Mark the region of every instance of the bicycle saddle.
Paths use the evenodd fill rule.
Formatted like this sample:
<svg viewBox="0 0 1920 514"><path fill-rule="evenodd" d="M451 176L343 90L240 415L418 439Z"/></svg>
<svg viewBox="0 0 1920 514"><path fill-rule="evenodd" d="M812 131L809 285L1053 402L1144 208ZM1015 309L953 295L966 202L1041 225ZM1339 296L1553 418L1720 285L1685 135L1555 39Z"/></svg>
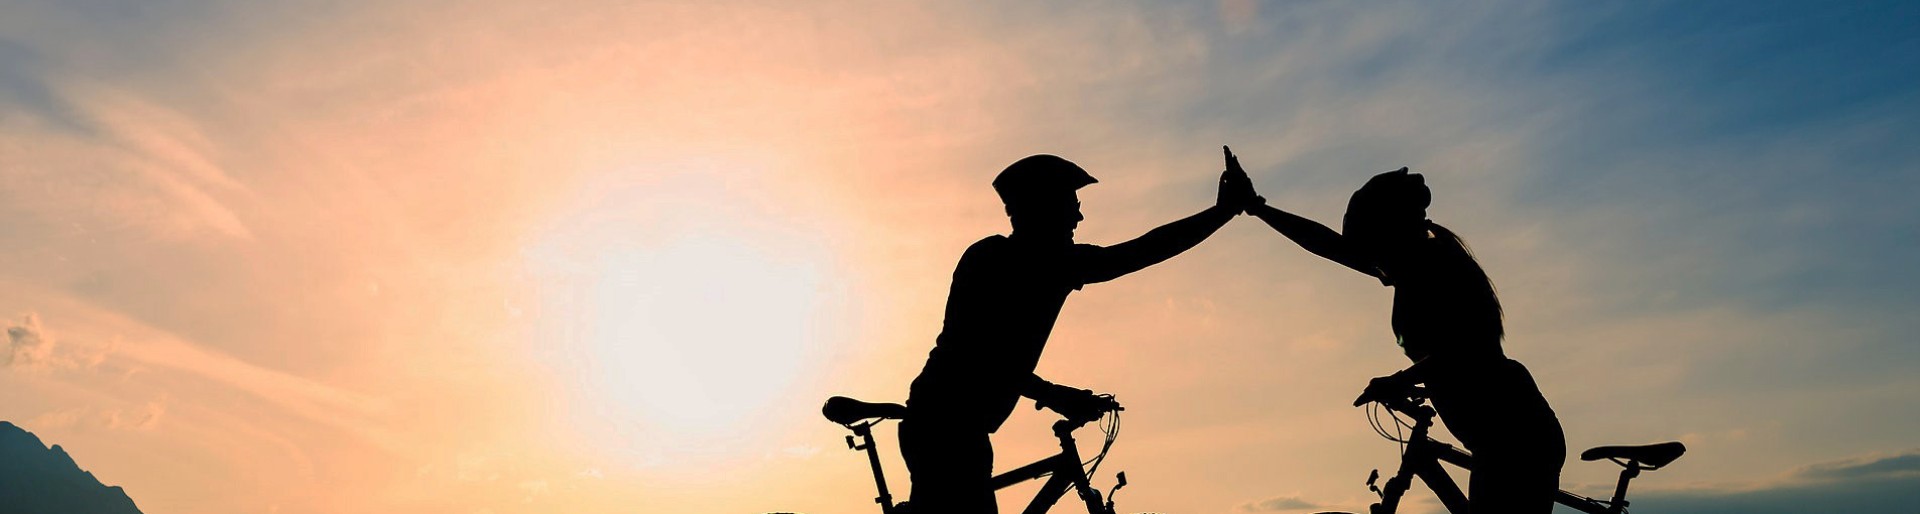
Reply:
<svg viewBox="0 0 1920 514"><path fill-rule="evenodd" d="M835 396L828 399L822 409L823 416L830 421L843 425L850 425L860 420L873 418L892 419L903 419L906 413L906 407L902 405L893 403L874 403L864 402L841 396Z"/></svg>
<svg viewBox="0 0 1920 514"><path fill-rule="evenodd" d="M1601 446L1584 451L1579 457L1584 461L1593 461L1603 459L1622 459L1639 463L1649 469L1657 469L1672 462L1684 454L1687 448L1680 442L1675 441L1648 445L1628 446Z"/></svg>

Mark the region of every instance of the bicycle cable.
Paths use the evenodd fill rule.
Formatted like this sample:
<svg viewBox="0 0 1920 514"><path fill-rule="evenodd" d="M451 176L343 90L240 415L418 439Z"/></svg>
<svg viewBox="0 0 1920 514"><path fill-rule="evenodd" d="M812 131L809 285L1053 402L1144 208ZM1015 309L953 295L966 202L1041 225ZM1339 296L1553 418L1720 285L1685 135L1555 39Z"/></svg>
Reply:
<svg viewBox="0 0 1920 514"><path fill-rule="evenodd" d="M1370 426L1375 432L1378 435L1385 439L1394 440L1394 438L1385 432L1385 426L1379 421L1378 411L1379 407L1377 403L1369 403L1366 408L1364 414L1367 418Z"/></svg>
<svg viewBox="0 0 1920 514"><path fill-rule="evenodd" d="M1117 410L1108 412L1100 421L1100 427L1105 436L1100 452L1094 457L1083 463L1083 467L1087 467L1086 475L1090 477L1094 476L1098 468L1103 462L1113 444L1117 438L1120 422L1120 415Z"/></svg>
<svg viewBox="0 0 1920 514"><path fill-rule="evenodd" d="M1413 429L1391 409L1385 409L1394 422L1394 434L1390 435L1386 432L1386 426L1379 418L1381 407L1379 402L1369 404L1366 412L1371 426L1377 434L1383 438L1400 444L1402 453L1409 442L1401 429Z"/></svg>
<svg viewBox="0 0 1920 514"><path fill-rule="evenodd" d="M1082 467L1087 469L1086 474L1089 478L1093 476L1099 466L1104 460L1116 439L1119 428L1119 414L1117 410L1104 413L1100 419L1100 425L1104 438L1100 452L1092 458L1082 463ZM1052 471L1047 471L1035 476L1038 478L1052 476ZM1110 399L1112 395L1103 395Z"/></svg>
<svg viewBox="0 0 1920 514"><path fill-rule="evenodd" d="M1411 442L1409 437L1401 435L1403 428L1408 431L1412 431L1416 428L1404 420L1395 412L1389 412L1396 424L1395 433L1400 443L1402 453L1405 453L1406 445Z"/></svg>

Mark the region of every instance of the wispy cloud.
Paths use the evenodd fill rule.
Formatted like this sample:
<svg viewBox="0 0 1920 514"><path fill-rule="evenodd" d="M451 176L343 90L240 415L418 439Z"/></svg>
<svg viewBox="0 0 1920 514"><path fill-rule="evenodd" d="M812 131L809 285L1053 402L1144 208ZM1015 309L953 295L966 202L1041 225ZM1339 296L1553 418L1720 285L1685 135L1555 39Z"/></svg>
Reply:
<svg viewBox="0 0 1920 514"><path fill-rule="evenodd" d="M125 408L111 408L77 407L44 413L25 421L22 425L37 431L55 431L60 432L95 429L116 430L152 430L160 425L167 412L167 404L161 400L153 400L142 404Z"/></svg>
<svg viewBox="0 0 1920 514"><path fill-rule="evenodd" d="M12 143L37 147L35 152L6 153L0 160L7 166L6 180L20 188L9 193L19 208L39 217L100 216L89 224L104 227L138 227L152 236L173 239L204 234L248 238L253 234L231 203L248 198L247 190L218 165L215 146L188 116L115 87L57 75L31 77L42 82L49 95L32 100L52 110L39 113L58 117L14 117L0 124L0 130ZM70 124L89 128L84 132L39 130L41 123Z"/></svg>
<svg viewBox="0 0 1920 514"><path fill-rule="evenodd" d="M1920 449L1913 449L1897 453L1890 456L1876 455L1811 465L1794 473L1795 477L1810 480L1842 480L1888 478L1912 478L1920 475Z"/></svg>
<svg viewBox="0 0 1920 514"><path fill-rule="evenodd" d="M21 316L19 322L6 322L6 344L4 353L7 357L4 367L26 371L42 371L52 369L90 369L98 367L113 353L118 344L117 340L104 342L75 343L58 339L44 327L39 314L35 312L27 312Z"/></svg>
<svg viewBox="0 0 1920 514"><path fill-rule="evenodd" d="M1747 513L1856 512L1910 512L1920 509L1920 450L1907 450L1891 454L1878 454L1808 465L1760 485L1737 485L1676 490L1650 490L1632 495L1635 509L1690 514Z"/></svg>
<svg viewBox="0 0 1920 514"><path fill-rule="evenodd" d="M7 342L8 367L31 368L44 365L53 353L54 343L45 334L37 315L28 313L19 324L12 324L6 328Z"/></svg>
<svg viewBox="0 0 1920 514"><path fill-rule="evenodd" d="M1308 501L1297 496L1279 496L1271 498L1245 503L1236 507L1236 511L1243 512L1280 512L1295 511L1325 508L1324 504Z"/></svg>
<svg viewBox="0 0 1920 514"><path fill-rule="evenodd" d="M56 381L97 382L122 379L129 373L147 374L175 381L184 379L212 383L228 391L245 394L313 423L331 426L367 437L369 442L387 445L395 443L374 421L387 413L385 405L374 398L275 370L264 368L179 339L172 335L105 311L66 311L60 321L90 324L88 336L76 341L55 338L38 313L30 313L7 327L9 366L16 369L71 372L45 378ZM100 417L113 427L150 427L168 411L164 402L150 401L125 408L65 410L53 413L50 422L83 417ZM94 341L104 326L118 333L105 342ZM27 287L15 285L14 293L26 292Z"/></svg>

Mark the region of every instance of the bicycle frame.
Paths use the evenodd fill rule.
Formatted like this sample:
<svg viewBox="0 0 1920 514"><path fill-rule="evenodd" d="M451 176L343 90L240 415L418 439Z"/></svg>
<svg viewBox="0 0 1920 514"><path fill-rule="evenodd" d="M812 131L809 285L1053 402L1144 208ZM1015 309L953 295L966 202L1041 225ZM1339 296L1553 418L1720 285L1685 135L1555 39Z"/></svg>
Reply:
<svg viewBox="0 0 1920 514"><path fill-rule="evenodd" d="M1041 514L1047 512L1064 494L1069 487L1075 488L1091 514L1113 514L1112 502L1103 503L1101 492L1090 486L1089 479L1082 466L1076 443L1071 434L1076 429L1084 425L1087 421L1061 420L1054 424L1052 430L1060 442L1062 451L1058 454L995 476L991 480L992 487L997 490L1044 476L1052 475L1022 514ZM1125 485L1124 473L1114 491Z"/></svg>
<svg viewBox="0 0 1920 514"><path fill-rule="evenodd" d="M1090 514L1115 514L1111 500L1103 501L1101 492L1091 486L1089 477L1082 467L1081 460L1072 432L1092 421L1065 419L1053 424L1052 429L1061 446L1060 453L991 477L992 487L997 490L1042 477L1050 477L1036 496L1022 512L1026 514L1042 514L1052 508L1070 487L1078 490L1078 496L1086 505ZM866 453L878 490L875 502L880 504L883 514L909 514L911 502L894 503L887 487L871 431L877 421L864 421L846 426L855 433L846 437L849 449L862 450ZM1125 475L1121 472L1113 493L1126 485Z"/></svg>
<svg viewBox="0 0 1920 514"><path fill-rule="evenodd" d="M1386 408L1409 415L1415 422L1396 475L1389 479L1384 490L1373 486L1378 472L1366 482L1370 489L1380 495L1381 501L1370 506L1369 514L1395 514L1401 498L1410 487L1413 478L1418 477L1434 492L1449 513L1470 513L1467 497L1439 463L1443 462L1471 470L1472 457L1470 453L1428 436L1436 412L1421 399L1400 399L1395 400L1377 400ZM1557 489L1554 495L1554 502L1590 514L1623 514L1628 503L1624 498L1630 480L1638 475L1642 468L1630 466L1622 471L1612 501L1604 501Z"/></svg>
<svg viewBox="0 0 1920 514"><path fill-rule="evenodd" d="M1382 501L1369 507L1370 514L1391 514L1396 512L1400 499L1409 488L1414 477L1418 477L1435 493L1447 511L1454 513L1468 513L1467 498L1450 476L1440 465L1442 461L1464 468L1471 468L1471 456L1466 452L1428 436L1432 423L1433 409L1424 405L1397 405L1382 401L1389 409L1404 412L1415 418L1416 422L1396 474L1389 479L1384 490L1374 486L1378 471L1368 481L1369 488L1380 495Z"/></svg>

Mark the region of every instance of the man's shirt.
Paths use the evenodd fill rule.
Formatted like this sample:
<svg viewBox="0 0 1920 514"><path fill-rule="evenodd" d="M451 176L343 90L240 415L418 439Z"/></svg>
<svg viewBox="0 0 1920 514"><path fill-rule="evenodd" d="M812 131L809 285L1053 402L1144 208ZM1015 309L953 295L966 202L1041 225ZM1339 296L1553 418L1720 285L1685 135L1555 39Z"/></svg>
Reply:
<svg viewBox="0 0 1920 514"><path fill-rule="evenodd" d="M934 419L958 429L996 431L1018 402L1022 390L1039 379L1032 375L1066 297L1096 276L1104 248L1086 244L1032 244L997 235L977 242L966 251L955 269L942 330L921 374L913 382L908 403L916 419Z"/></svg>

